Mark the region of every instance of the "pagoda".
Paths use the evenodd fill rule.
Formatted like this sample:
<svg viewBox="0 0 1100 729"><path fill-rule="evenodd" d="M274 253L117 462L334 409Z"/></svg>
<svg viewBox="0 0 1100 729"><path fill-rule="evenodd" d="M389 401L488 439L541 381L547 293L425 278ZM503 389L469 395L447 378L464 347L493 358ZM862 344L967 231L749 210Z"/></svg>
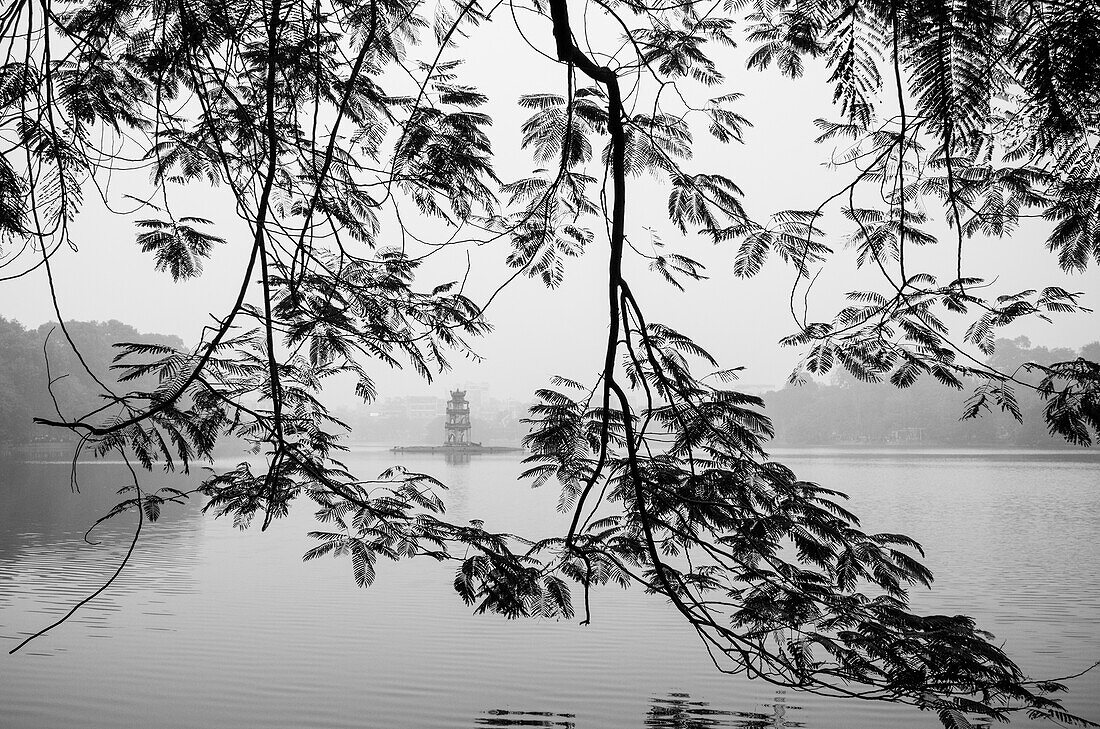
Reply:
<svg viewBox="0 0 1100 729"><path fill-rule="evenodd" d="M462 458L465 463L469 454L485 454L523 451L523 448L504 446L485 446L470 440L471 429L470 406L466 398L466 391L456 390L450 392L451 397L446 406L446 415L444 423L445 439L443 444L438 446L394 446L390 451L405 453L444 453L449 458Z"/></svg>
<svg viewBox="0 0 1100 729"><path fill-rule="evenodd" d="M445 427L445 447L466 447L471 445L470 438L471 425L469 404L465 398L466 392L461 390L451 391L451 398L447 405Z"/></svg>

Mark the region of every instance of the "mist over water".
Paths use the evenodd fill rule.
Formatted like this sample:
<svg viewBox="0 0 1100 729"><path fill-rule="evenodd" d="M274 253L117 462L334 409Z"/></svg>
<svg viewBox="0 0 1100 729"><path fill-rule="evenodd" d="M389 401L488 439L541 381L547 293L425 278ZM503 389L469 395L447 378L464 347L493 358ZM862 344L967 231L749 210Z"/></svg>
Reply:
<svg viewBox="0 0 1100 729"><path fill-rule="evenodd" d="M202 516L197 503L171 509L144 531L133 563L112 587L65 625L13 656L5 655L24 635L49 623L108 577L129 544L131 524L118 520L93 532L94 547L81 539L86 527L113 504L125 467L107 463L81 467L81 494L68 492L68 464L5 464L0 481L0 638L6 647L0 666L0 726L15 729L43 727L460 727L505 726L600 728L790 727L875 729L938 726L936 716L893 705L825 700L716 672L700 642L669 606L636 590L605 588L594 593L593 625L472 615L451 590L452 568L427 561L381 564L373 587L356 589L347 560L300 561L315 523L306 502L263 534ZM1088 453L1055 453L832 450L783 452L777 456L806 477L848 492L867 530L902 531L923 542L937 580L934 592L915 592L913 601L923 611L973 614L1030 673L1045 677L1074 673L1100 658L1100 461ZM437 475L446 484L449 519L486 519L486 527L543 537L564 527L552 487L534 490L515 480L523 465L512 455L479 456L449 463L439 456L403 454L403 465ZM1086 716L1100 717L1100 674L1072 681L1066 708ZM349 455L349 464L364 476L381 471L397 457L383 449L360 448ZM184 485L184 479L152 476L161 485Z"/></svg>

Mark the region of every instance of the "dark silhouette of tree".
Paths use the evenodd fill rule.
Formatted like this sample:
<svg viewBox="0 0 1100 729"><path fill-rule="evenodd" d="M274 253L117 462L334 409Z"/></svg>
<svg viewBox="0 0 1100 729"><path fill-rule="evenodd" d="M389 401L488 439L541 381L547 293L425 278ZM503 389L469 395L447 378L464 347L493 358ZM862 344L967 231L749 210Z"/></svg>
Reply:
<svg viewBox="0 0 1100 729"><path fill-rule="evenodd" d="M968 726L968 713L1001 719L1014 712L1074 722L1049 695L1059 684L1030 681L975 622L965 616L917 615L907 607L907 588L932 581L904 535L863 533L838 492L802 480L762 450L772 430L758 399L730 388L736 371L722 368L693 339L669 327L632 284L625 261L635 259L678 288L704 276L703 265L654 237L649 252L627 236L626 215L634 178L651 174L667 189L669 226L735 245L733 274L752 277L773 256L791 265L793 334L783 341L805 349L804 371L821 375L840 365L858 379L907 387L926 375L951 388L979 379L967 415L993 405L1018 415L1015 387L1033 387L1044 398L1049 428L1074 443L1091 444L1100 423L1100 364L1083 359L1037 365L1038 383L989 365L997 330L1017 320L1080 312L1079 294L1051 285L1004 293L966 257L967 241L976 235L1008 237L1027 216L1050 222L1048 246L1068 272L1100 262L1100 179L1095 141L1100 119L1100 16L1092 0L729 0L713 3L600 0L583 15L566 0L482 4L477 0L442 0L427 6L408 0L90 0L61 5L45 0L14 0L0 14L7 56L1 72L0 234L26 251L7 266L44 267L65 244L86 191L102 191L115 170L143 170L150 180L135 187L138 243L174 280L200 275L205 256L231 240L178 195L179 189L215 187L231 196L249 231L237 298L193 349L138 342L120 343L115 365L124 383L155 376L155 388L116 388L80 362L102 391L103 407L40 420L75 432L92 451L185 470L229 434L245 440L264 458L203 479L208 511L265 528L301 496L315 501L323 528L306 557L349 556L358 585L372 583L376 559L422 556L456 562L455 590L480 613L572 616L570 584L579 585L586 622L592 587L636 583L667 600L696 629L719 669L818 694L909 703L936 712L947 727ZM528 476L537 484L556 479L572 521L566 534L536 541L444 520L434 478L396 468L366 481L340 464L339 424L316 398L325 378L351 372L364 399L376 394L364 361L411 367L428 379L490 329L484 307L465 295L462 279L422 287L415 276L423 258L442 245L504 239L513 273L559 285L568 259L593 246L607 252L608 333L597 383L554 378L532 409ZM816 122L849 181L813 210L782 210L761 219L743 209L741 183L690 160L697 134L736 144L748 122L724 83L735 43L748 45L747 67L798 76L808 63L827 66L838 118ZM489 98L461 75L462 40L484 21L504 17L560 70L557 80L520 98L522 142L537 168L522 180L502 181L495 172ZM880 287L849 294L850 303L825 322L812 320L803 304L836 238L855 246L858 265L880 272ZM115 512L154 516L180 493L146 494L137 479ZM926 270L917 248L950 246L953 262L946 276ZM928 225L937 208L951 229L942 243Z"/></svg>

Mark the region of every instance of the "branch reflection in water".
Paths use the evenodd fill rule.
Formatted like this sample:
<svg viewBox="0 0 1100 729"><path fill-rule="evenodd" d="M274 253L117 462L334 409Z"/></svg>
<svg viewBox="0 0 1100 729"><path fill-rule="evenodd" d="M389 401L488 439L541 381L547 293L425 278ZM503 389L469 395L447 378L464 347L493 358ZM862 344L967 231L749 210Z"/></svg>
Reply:
<svg viewBox="0 0 1100 729"><path fill-rule="evenodd" d="M774 702L762 705L768 712L731 711L712 708L708 701L692 700L688 693L670 693L666 698L654 698L644 724L647 729L709 729L713 727L724 727L740 729L792 729L804 727L803 723L787 718L787 711L801 710L801 707L786 704L786 691L778 690Z"/></svg>
<svg viewBox="0 0 1100 729"><path fill-rule="evenodd" d="M787 716L789 711L800 711L801 707L786 704L786 692L780 690L772 703L762 705L767 710L763 712L731 711L711 708L709 702L692 699L688 693L670 693L664 698L652 698L650 707L641 724L646 729L801 729L806 725ZM506 709L491 709L473 720L476 727L531 727L567 729L576 729L575 715L535 711L514 711Z"/></svg>
<svg viewBox="0 0 1100 729"><path fill-rule="evenodd" d="M574 729L575 714L560 714L551 712L529 711L513 711L506 709L494 709L485 711L483 716L475 717L474 726L479 727L485 726L492 727L534 727L547 728Z"/></svg>

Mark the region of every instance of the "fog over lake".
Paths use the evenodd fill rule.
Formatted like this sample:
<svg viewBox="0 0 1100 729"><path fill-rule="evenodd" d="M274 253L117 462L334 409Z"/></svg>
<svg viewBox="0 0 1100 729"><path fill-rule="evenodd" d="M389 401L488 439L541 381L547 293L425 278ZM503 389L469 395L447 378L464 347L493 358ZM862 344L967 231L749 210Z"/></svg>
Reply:
<svg viewBox="0 0 1100 729"><path fill-rule="evenodd" d="M786 727L871 729L939 726L936 715L882 703L823 699L716 672L696 635L664 600L609 586L594 592L593 623L473 616L452 591L453 567L425 560L381 565L375 585L365 591L354 587L348 560L300 561L315 523L307 502L266 531L239 532L230 522L201 516L198 503L168 508L159 522L145 527L132 563L113 586L64 625L0 662L0 726L12 729L59 727L361 727L402 728L505 726L604 728ZM903 531L923 543L937 580L932 591L912 590L918 611L972 614L1034 678L1076 673L1100 658L1100 460L1091 451L828 450L786 450L775 454L804 477L847 492L866 530ZM92 533L99 546L85 545L81 536L96 515L107 511L128 475L119 463L89 463L80 467L81 493L69 493L67 463L4 464L0 472L0 637L8 650L22 637L53 620L109 577L129 543L131 514ZM474 456L464 463L447 463L442 456L402 454L400 463L435 475L448 485L448 515L454 522L481 517L492 527L538 536L563 529L554 487L533 490L515 479L523 467L514 455ZM1100 672L1072 681L1065 706L1086 717L1100 717ZM381 447L358 447L346 461L367 476L397 462L398 456ZM186 485L187 478L152 476L149 483Z"/></svg>
<svg viewBox="0 0 1100 729"><path fill-rule="evenodd" d="M980 729L1100 722L1100 0L534 0L176 0L14 0L0 7L0 561L0 729L136 728Z"/></svg>

